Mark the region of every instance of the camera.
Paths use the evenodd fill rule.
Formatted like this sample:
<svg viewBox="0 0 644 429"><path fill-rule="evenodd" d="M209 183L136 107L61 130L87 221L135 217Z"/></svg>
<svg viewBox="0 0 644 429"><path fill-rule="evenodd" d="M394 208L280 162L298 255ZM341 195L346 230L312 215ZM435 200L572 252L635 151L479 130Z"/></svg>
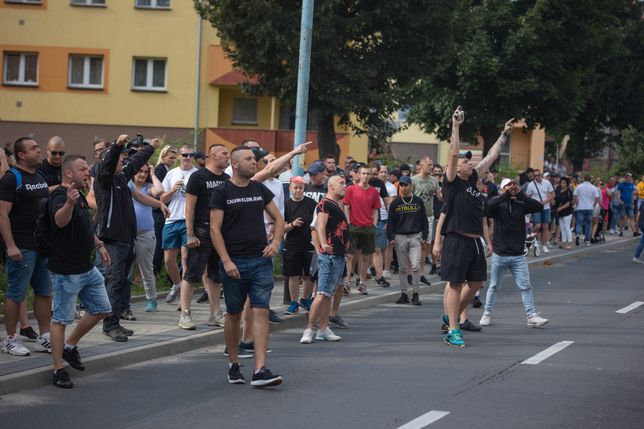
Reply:
<svg viewBox="0 0 644 429"><path fill-rule="evenodd" d="M142 134L138 133L137 132L136 136L127 143L127 148L134 149L136 149L144 144L145 144L145 139Z"/></svg>

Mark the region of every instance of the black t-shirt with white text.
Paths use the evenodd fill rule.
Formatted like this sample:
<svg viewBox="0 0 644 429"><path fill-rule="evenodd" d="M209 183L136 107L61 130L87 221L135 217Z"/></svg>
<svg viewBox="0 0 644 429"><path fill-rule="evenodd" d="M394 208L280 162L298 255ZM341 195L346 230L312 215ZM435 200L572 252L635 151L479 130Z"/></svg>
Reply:
<svg viewBox="0 0 644 429"><path fill-rule="evenodd" d="M219 175L215 174L207 168L202 168L192 174L189 179L186 188L186 192L197 197L194 212L194 219L193 223L195 230L195 234L199 230L207 230L209 225L210 215L210 196L213 190L222 184L230 178L227 174L223 172ZM204 234L199 234L209 236L207 232Z"/></svg>
<svg viewBox="0 0 644 429"><path fill-rule="evenodd" d="M48 269L55 273L65 275L81 274L90 271L93 267L92 253L94 245L94 235L91 225L87 202L85 197L81 194L75 204L71 220L64 228L60 229L55 225L55 213L62 208L67 199L67 188L61 186L52 192L49 202L49 212L52 225L54 251L48 261Z"/></svg>
<svg viewBox="0 0 644 429"><path fill-rule="evenodd" d="M46 179L48 186L60 185L62 181L62 166L56 167L50 164L47 159L43 159L41 165L38 169L42 172Z"/></svg>
<svg viewBox="0 0 644 429"><path fill-rule="evenodd" d="M251 180L246 187L238 187L229 180L212 191L210 199L210 208L223 210L224 214L221 231L229 257L261 257L267 242L266 231L264 225L264 209L272 200L274 195L265 185Z"/></svg>
<svg viewBox="0 0 644 429"><path fill-rule="evenodd" d="M312 199L318 204L326 195L328 191L327 188L326 183L321 184L316 186L311 183L306 185L304 192L304 196L308 197Z"/></svg>
<svg viewBox="0 0 644 429"><path fill-rule="evenodd" d="M0 200L13 203L9 216L13 238L15 243L18 248L23 249L35 250L34 232L39 212L40 200L49 196L48 186L44 177L41 172L37 171L33 173L27 172L17 167L22 178L22 184L19 190L16 189L17 184L15 174L10 169L0 180Z"/></svg>
<svg viewBox="0 0 644 429"><path fill-rule="evenodd" d="M451 183L445 178L444 184L445 200L445 204L443 208L446 209L447 215L441 234L456 233L483 235L483 217L484 209L483 196L478 190L476 185L478 177L476 170L473 170L472 175L466 180L461 179L457 175Z"/></svg>
<svg viewBox="0 0 644 429"><path fill-rule="evenodd" d="M326 242L333 247L333 256L345 256L348 252L350 244L350 237L348 229L348 223L345 215L339 204L332 200L325 198L318 203L316 210L317 213L324 213L328 214L328 218L325 229L326 235Z"/></svg>
<svg viewBox="0 0 644 429"><path fill-rule="evenodd" d="M284 218L286 223L290 223L300 217L302 221L302 225L295 227L286 234L284 249L286 251L313 251L314 249L311 243L311 229L310 225L313 219L315 209L317 204L312 198L305 197L300 201L295 201L290 198L286 201L285 206Z"/></svg>

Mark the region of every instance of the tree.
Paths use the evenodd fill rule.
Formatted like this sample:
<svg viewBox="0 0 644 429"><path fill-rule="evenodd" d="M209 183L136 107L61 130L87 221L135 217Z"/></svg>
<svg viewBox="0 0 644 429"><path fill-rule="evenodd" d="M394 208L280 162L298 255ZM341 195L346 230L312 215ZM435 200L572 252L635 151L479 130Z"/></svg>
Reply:
<svg viewBox="0 0 644 429"><path fill-rule="evenodd" d="M327 0L317 3L314 11L309 98L309 108L318 114L318 138L320 155L336 152L334 116L339 116L342 123L350 125L356 133L364 132L370 127L382 128L396 110L406 104L407 89L414 83L422 70L430 68L434 54L440 50L445 18L450 12L451 2L447 0L433 1L430 8L424 0ZM236 67L255 79L244 84L243 89L251 94L276 96L283 103L295 106L299 45L301 2L290 0L211 0L194 2L198 12L216 28L226 53ZM357 119L352 122L350 114Z"/></svg>
<svg viewBox="0 0 644 429"><path fill-rule="evenodd" d="M598 129L598 113L611 110L610 106L591 110L591 103L601 104L604 100L596 100L598 85L611 71L601 67L627 55L628 50L624 47L624 24L631 17L633 2L629 0L590 0L582 2L566 2L555 0L517 1L490 0L486 1L457 1L449 26L450 32L444 51L435 61L436 67L430 68L416 89L411 119L430 131L437 131L439 137L446 139L450 132L450 114L459 103L465 107L467 120L460 135L474 143L478 134L484 139L484 152L487 152L496 139L504 121L511 117L526 119L528 127L543 126L560 138L574 126L583 126L579 118L593 122L592 129Z"/></svg>
<svg viewBox="0 0 644 429"><path fill-rule="evenodd" d="M621 157L618 167L619 171L623 173L630 172L635 175L635 178L639 177L644 174L644 132L638 130L631 126L630 126L622 132L621 139L621 144L616 147Z"/></svg>

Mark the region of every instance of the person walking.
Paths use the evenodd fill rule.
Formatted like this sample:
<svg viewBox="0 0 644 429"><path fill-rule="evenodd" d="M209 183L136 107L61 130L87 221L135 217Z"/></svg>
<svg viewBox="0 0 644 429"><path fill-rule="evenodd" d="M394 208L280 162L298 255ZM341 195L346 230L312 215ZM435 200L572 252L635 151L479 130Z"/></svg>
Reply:
<svg viewBox="0 0 644 429"><path fill-rule="evenodd" d="M576 208L576 245L579 245L580 236L583 228L584 240L584 244L589 247L590 243L592 230L592 217L594 208L599 202L600 195L599 191L591 182L591 175L585 174L583 183L579 184L574 191L575 204Z"/></svg>
<svg viewBox="0 0 644 429"><path fill-rule="evenodd" d="M164 252L162 248L163 234L163 230L167 216L160 210L154 209L153 211L156 243L153 261L154 269L155 274L159 274L163 266L164 258ZM177 160L178 154L176 147L169 145L165 145L160 152L157 164L154 170L154 174L161 183L169 171L174 168Z"/></svg>
<svg viewBox="0 0 644 429"><path fill-rule="evenodd" d="M480 321L480 326L489 326L491 322L491 316L496 300L496 295L501 286L502 280L506 270L510 270L520 291L529 327L539 327L549 322L535 311L534 300L527 261L524 253L525 231L525 215L542 212L543 206L540 202L525 195L521 192L519 184L510 179L506 178L501 183L502 194L488 201L487 208L487 215L495 221L495 227L493 235L493 248L491 277L487 293L484 312Z"/></svg>
<svg viewBox="0 0 644 429"><path fill-rule="evenodd" d="M549 180L544 180L540 169L535 169L533 173L535 179L527 185L525 193L530 198L537 199L543 206L543 210L532 215L532 220L534 225L534 229L541 244L543 253L549 253L550 235L551 209L550 204L554 199L555 195L553 187Z"/></svg>
<svg viewBox="0 0 644 429"><path fill-rule="evenodd" d="M573 191L570 188L570 179L566 177L561 177L556 199L556 216L558 217L560 230L561 240L559 247L563 249L570 250L572 245L572 237L571 222L574 211L573 207L574 201Z"/></svg>

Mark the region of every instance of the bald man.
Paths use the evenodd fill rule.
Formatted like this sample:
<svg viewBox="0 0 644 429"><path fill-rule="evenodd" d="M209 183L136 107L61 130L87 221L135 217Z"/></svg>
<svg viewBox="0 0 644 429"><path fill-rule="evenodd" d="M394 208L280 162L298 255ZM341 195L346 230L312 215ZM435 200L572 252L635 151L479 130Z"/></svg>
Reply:
<svg viewBox="0 0 644 429"><path fill-rule="evenodd" d="M47 158L42 161L41 165L38 169L45 177L50 193L60 185L62 180L61 173L62 175L62 164L65 153L65 142L60 136L54 136L49 139L47 147Z"/></svg>

